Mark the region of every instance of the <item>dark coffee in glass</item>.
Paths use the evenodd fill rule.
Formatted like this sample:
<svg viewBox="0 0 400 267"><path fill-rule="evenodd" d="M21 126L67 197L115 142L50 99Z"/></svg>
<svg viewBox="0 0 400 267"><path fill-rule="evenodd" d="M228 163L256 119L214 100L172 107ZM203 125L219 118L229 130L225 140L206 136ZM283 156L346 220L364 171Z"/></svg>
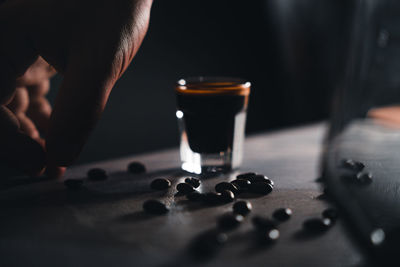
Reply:
<svg viewBox="0 0 400 267"><path fill-rule="evenodd" d="M212 77L199 77L179 80L175 88L177 100L177 116L180 130L181 140L181 150L182 168L187 171L200 174L206 172L220 170L226 171L237 167L241 164L245 124L249 93L250 93L250 83L240 79L234 78Z"/></svg>

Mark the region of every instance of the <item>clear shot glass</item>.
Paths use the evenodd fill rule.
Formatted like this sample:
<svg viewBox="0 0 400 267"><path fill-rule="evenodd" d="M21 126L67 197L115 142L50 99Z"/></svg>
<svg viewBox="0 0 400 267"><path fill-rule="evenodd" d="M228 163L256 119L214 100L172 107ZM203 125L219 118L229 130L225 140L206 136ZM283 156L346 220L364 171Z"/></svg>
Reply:
<svg viewBox="0 0 400 267"><path fill-rule="evenodd" d="M182 169L188 172L198 174L203 174L221 172L228 172L239 167L242 161L244 136L248 102L251 83L243 79L224 77L191 77L193 78L181 79L176 84L175 89L177 101L177 108L176 115L178 122L180 137L180 154L182 165Z"/></svg>

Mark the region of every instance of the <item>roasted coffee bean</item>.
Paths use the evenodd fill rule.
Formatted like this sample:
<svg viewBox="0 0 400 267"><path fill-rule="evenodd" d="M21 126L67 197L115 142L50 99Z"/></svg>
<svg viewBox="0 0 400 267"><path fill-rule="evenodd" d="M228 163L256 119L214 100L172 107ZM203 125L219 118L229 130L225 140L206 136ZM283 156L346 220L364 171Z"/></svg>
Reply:
<svg viewBox="0 0 400 267"><path fill-rule="evenodd" d="M246 201L239 201L235 203L234 202L233 208L233 212L237 214L239 214L245 216L249 213L251 212L252 208L252 204L250 202Z"/></svg>
<svg viewBox="0 0 400 267"><path fill-rule="evenodd" d="M359 183L364 184L370 184L372 181L372 174L368 172L359 172L358 174L357 172L356 178Z"/></svg>
<svg viewBox="0 0 400 267"><path fill-rule="evenodd" d="M92 168L94 169L90 169L87 173L88 179L96 181L105 180L108 178L107 174L105 170L100 168Z"/></svg>
<svg viewBox="0 0 400 267"><path fill-rule="evenodd" d="M146 168L145 168L144 164L143 164L139 162L131 162L128 166L128 171L134 174L138 174L146 172Z"/></svg>
<svg viewBox="0 0 400 267"><path fill-rule="evenodd" d="M310 232L322 232L328 230L332 224L332 220L329 218L311 218L304 221L303 226L304 229Z"/></svg>
<svg viewBox="0 0 400 267"><path fill-rule="evenodd" d="M274 186L274 182L266 176L264 175L258 174L260 175L256 175L250 178L249 181L252 183L262 182L266 182L272 185L273 186Z"/></svg>
<svg viewBox="0 0 400 267"><path fill-rule="evenodd" d="M242 215L236 214L225 214L218 219L217 224L220 229L229 230L231 230L238 227L244 219Z"/></svg>
<svg viewBox="0 0 400 267"><path fill-rule="evenodd" d="M252 222L255 227L259 230L277 229L276 223L272 220L271 219L259 216L255 216L252 218Z"/></svg>
<svg viewBox="0 0 400 267"><path fill-rule="evenodd" d="M226 203L234 201L235 197L234 193L232 191L228 190L225 190L221 192L221 196L220 197L221 201Z"/></svg>
<svg viewBox="0 0 400 267"><path fill-rule="evenodd" d="M74 190L76 190L82 187L83 183L83 180L79 179L68 179L64 181L64 185L69 189Z"/></svg>
<svg viewBox="0 0 400 267"><path fill-rule="evenodd" d="M203 199L204 202L210 205L213 205L218 204L222 202L221 195L221 193L209 192L204 194Z"/></svg>
<svg viewBox="0 0 400 267"><path fill-rule="evenodd" d="M273 217L278 220L280 221L284 221L288 220L291 216L292 214L292 210L289 208L282 208L275 210L275 212L273 213Z"/></svg>
<svg viewBox="0 0 400 267"><path fill-rule="evenodd" d="M246 172L248 173L243 173L236 176L237 179L243 179L247 180L252 179L250 178L256 175L256 173L252 172Z"/></svg>
<svg viewBox="0 0 400 267"><path fill-rule="evenodd" d="M249 186L249 191L253 193L261 194L266 195L272 192L273 188L273 186L267 182L258 182L254 183L251 183L250 188Z"/></svg>
<svg viewBox="0 0 400 267"><path fill-rule="evenodd" d="M201 183L199 179L192 177L188 177L185 179L185 183L190 184L193 188L197 188L199 187Z"/></svg>
<svg viewBox="0 0 400 267"><path fill-rule="evenodd" d="M335 221L338 217L338 213L336 209L332 208L327 208L329 209L325 209L322 213L322 215L324 218L328 218L332 220L333 221Z"/></svg>
<svg viewBox="0 0 400 267"><path fill-rule="evenodd" d="M342 161L342 167L343 167L349 170L356 171L360 171L364 169L365 165L361 162L350 159L346 159Z"/></svg>
<svg viewBox="0 0 400 267"><path fill-rule="evenodd" d="M186 198L191 201L198 201L202 200L204 196L200 192L196 191L194 191L186 195Z"/></svg>
<svg viewBox="0 0 400 267"><path fill-rule="evenodd" d="M161 202L157 200L148 200L143 203L143 208L146 212L154 214L164 214L168 212L169 210L166 206L166 205Z"/></svg>
<svg viewBox="0 0 400 267"><path fill-rule="evenodd" d="M249 180L241 179L237 179L230 182L230 183L236 186L240 192L242 192L246 191L249 187L251 183Z"/></svg>
<svg viewBox="0 0 400 267"><path fill-rule="evenodd" d="M258 238L260 242L265 243L270 243L275 241L279 239L280 235L280 233L278 229L275 229L271 228L273 229L269 229L262 231L258 231Z"/></svg>
<svg viewBox="0 0 400 267"><path fill-rule="evenodd" d="M215 191L221 193L223 191L227 190L231 191L235 194L236 193L238 193L238 188L234 185L230 183L226 182L220 182L222 183L218 183L215 187Z"/></svg>
<svg viewBox="0 0 400 267"><path fill-rule="evenodd" d="M171 186L171 182L167 179L162 178L158 178L158 179L153 180L150 185L151 188L157 190L163 190L167 189Z"/></svg>
<svg viewBox="0 0 400 267"><path fill-rule="evenodd" d="M185 194L185 195L194 191L196 190L190 185L186 183L180 183L176 186L176 190L177 189L179 193L184 194Z"/></svg>

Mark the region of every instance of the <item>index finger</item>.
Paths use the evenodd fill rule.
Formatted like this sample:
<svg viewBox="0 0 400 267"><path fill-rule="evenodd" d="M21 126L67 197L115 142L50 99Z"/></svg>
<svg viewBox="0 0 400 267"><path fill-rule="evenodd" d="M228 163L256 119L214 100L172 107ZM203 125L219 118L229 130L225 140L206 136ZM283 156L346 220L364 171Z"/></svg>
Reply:
<svg viewBox="0 0 400 267"><path fill-rule="evenodd" d="M94 60L88 61L76 56L70 63L65 72L64 79L57 95L53 111L50 120L46 142L49 169L53 166L69 166L79 154L90 133L93 129L100 116L103 111L111 90L117 78L112 69L113 64L107 63L113 61L104 59L102 62L93 63Z"/></svg>

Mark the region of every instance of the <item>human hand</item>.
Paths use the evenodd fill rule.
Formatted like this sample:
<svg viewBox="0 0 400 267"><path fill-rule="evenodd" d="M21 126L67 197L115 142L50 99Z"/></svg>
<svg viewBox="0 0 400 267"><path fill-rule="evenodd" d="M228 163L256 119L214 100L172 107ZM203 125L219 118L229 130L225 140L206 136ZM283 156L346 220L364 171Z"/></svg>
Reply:
<svg viewBox="0 0 400 267"><path fill-rule="evenodd" d="M101 1L87 0L9 0L0 5L0 159L33 175L39 175L46 167L51 176L61 176L65 166L70 165L80 152L89 134L94 127L104 108L112 88L131 62L143 39L147 30L152 0L120 0L116 1L106 0ZM53 111L45 98L49 85L49 79L56 71L61 73L64 77L56 99ZM43 139L39 134L38 129L45 134Z"/></svg>

